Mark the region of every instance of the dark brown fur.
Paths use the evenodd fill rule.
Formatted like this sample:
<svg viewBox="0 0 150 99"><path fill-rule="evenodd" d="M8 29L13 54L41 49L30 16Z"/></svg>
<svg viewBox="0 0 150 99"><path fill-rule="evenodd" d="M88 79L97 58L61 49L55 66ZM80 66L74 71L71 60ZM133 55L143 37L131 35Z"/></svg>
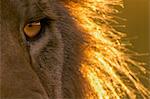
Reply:
<svg viewBox="0 0 150 99"><path fill-rule="evenodd" d="M1 69L0 70L1 75L0 76L1 81L0 86L1 91L0 95L1 99L62 99L60 98L67 99L82 99L84 96L85 90L84 92L83 81L79 69L80 58L82 57L80 45L83 43L82 33L78 30L68 13L67 9L64 7L64 3L58 0L36 0L38 1L32 0L1 0L0 3L1 7L0 12L1 10L0 17L1 15L0 21L1 25L0 38L0 49L1 47L0 54L1 58L0 65ZM45 26L45 32L41 38L35 41L30 42L26 41L25 37L23 33L23 29L24 25L31 21L36 21L44 18L50 20L50 24Z"/></svg>

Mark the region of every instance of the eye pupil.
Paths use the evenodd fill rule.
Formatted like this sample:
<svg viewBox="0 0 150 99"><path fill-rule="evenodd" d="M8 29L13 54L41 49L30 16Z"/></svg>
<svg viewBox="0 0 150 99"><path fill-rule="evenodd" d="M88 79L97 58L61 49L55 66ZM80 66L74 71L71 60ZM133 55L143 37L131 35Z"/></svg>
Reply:
<svg viewBox="0 0 150 99"><path fill-rule="evenodd" d="M32 24L29 24L28 27L32 27Z"/></svg>

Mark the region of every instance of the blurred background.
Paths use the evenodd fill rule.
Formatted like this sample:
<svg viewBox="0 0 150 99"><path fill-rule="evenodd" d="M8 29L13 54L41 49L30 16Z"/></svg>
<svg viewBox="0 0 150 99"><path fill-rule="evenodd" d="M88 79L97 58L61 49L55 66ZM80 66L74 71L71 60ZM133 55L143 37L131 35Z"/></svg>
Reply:
<svg viewBox="0 0 150 99"><path fill-rule="evenodd" d="M133 45L132 49L139 52L140 53L150 53L150 25L149 27L150 21L150 15L149 17L150 13L150 9L149 8L150 4L150 0L124 0L124 4L125 8L123 10L122 8L121 17L123 17L128 20L126 21L125 22L126 28L122 31L125 31L127 34L130 39L131 37L131 41ZM139 59L142 60L148 63L150 67L150 57L146 56L143 57Z"/></svg>
<svg viewBox="0 0 150 99"><path fill-rule="evenodd" d="M122 23L126 25L126 27L120 30L126 33L127 33L129 39L132 43L134 45L130 48L133 50L140 53L149 53L149 55L142 56L137 58L138 60L146 62L148 64L145 67L150 70L150 19L150 0L124 0L124 7L126 7L122 9L121 12L120 16L128 20ZM146 79L142 77L140 78L143 83L146 87L150 89L150 80L146 80ZM150 79L150 74L148 73L144 75L149 79Z"/></svg>

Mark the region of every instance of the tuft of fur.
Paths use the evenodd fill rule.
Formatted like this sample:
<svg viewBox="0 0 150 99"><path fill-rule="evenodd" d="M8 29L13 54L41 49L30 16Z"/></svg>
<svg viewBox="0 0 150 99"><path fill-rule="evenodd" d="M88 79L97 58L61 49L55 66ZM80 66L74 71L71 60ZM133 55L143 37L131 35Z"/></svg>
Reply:
<svg viewBox="0 0 150 99"><path fill-rule="evenodd" d="M133 99L142 97L147 99L150 94L150 93L147 88L146 89L135 72L138 70L140 74L141 73L146 73L150 72L146 70L141 62L138 62L132 59L133 55L138 53L136 53L132 51L127 48L128 44L123 43L122 40L127 35L118 31L114 28L115 25L119 25L119 22L117 22L118 18L116 14L120 11L115 8L119 7L123 7L123 1L121 0L68 0L66 4L65 5L68 9L73 19L76 23L77 27L83 32L84 39L85 37L85 43L81 46L84 50L84 56L81 62L80 72L89 85L90 87L86 89L85 98L86 99L112 99L112 98L116 99L129 98ZM137 70L134 71L133 68Z"/></svg>

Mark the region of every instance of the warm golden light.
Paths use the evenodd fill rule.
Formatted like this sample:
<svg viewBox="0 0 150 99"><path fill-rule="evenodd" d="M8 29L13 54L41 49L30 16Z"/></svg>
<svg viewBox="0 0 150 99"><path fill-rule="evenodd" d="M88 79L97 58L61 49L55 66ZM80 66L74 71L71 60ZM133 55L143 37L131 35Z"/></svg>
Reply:
<svg viewBox="0 0 150 99"><path fill-rule="evenodd" d="M115 7L123 7L123 3L122 0L81 0L77 2L70 1L66 6L70 11L72 16L74 17L74 19L79 27L82 27L81 31L82 30L84 34L85 38L88 43L85 43L84 48L85 48L84 53L85 59L82 60L81 65L80 71L85 79L89 84L93 92L87 92L86 95L85 99L124 99L129 98L133 99L137 98L137 95L141 95L140 96L147 99L150 94L150 92L145 88L136 75L131 69L130 67L135 67L144 72L148 72L142 67L142 64L138 62L132 60L130 54L127 53L131 52L126 48L125 49L126 44L121 43L122 38L126 36L126 35L122 33L117 31L113 26L112 24L118 24L118 22L114 19L118 18L114 15L119 12Z"/></svg>

